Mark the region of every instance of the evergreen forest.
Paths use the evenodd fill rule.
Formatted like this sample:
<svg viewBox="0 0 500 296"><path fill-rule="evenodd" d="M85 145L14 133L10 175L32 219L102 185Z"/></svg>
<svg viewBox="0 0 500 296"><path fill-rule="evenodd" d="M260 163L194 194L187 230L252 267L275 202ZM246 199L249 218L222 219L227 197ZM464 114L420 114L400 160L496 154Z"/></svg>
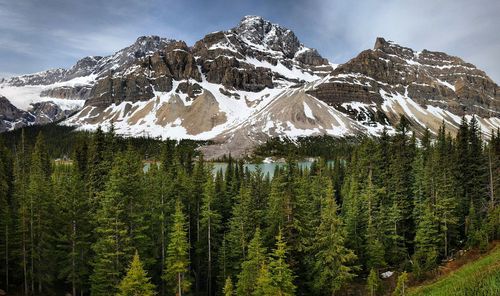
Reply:
<svg viewBox="0 0 500 296"><path fill-rule="evenodd" d="M269 142L257 149L261 156L280 155L286 158L286 165L277 168L272 177L259 171L250 171L243 166L243 161L226 156L227 169L213 173L212 165L196 149L201 143L121 138L111 130L91 133L75 132L61 127L26 129L0 135L0 288L10 295L89 295L93 296L170 295L246 296L337 295L404 295L409 276L415 281L429 279L441 263L470 248L488 249L491 242L500 238L500 131L492 131L492 136L482 136L477 119L463 120L457 134L451 134L443 126L437 134L425 133L418 139L403 116L394 134L383 131L381 137L344 140L322 137L318 140L280 141ZM318 156L309 169L298 166L298 160L307 156ZM394 272L393 286L384 283L381 273Z"/></svg>

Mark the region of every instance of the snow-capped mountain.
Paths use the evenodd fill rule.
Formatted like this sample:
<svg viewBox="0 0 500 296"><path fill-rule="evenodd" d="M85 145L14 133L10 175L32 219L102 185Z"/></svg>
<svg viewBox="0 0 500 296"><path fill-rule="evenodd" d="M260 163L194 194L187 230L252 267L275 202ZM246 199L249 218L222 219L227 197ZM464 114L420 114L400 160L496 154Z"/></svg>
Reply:
<svg viewBox="0 0 500 296"><path fill-rule="evenodd" d="M444 120L448 130L455 131L460 123L462 115L469 119L473 115L477 115L484 133L489 134L492 128L500 127L500 88L483 71L457 57L450 56L444 53L425 50L418 52L377 37L374 49L364 51L356 57L334 70L325 81L308 93L367 124L382 123L395 125L399 119L399 115L403 114L413 122L413 127L418 133L427 127L435 133Z"/></svg>
<svg viewBox="0 0 500 296"><path fill-rule="evenodd" d="M337 136L355 135L361 133L376 135L385 127L392 131L402 113L411 121L413 129L420 134L426 126L435 132L443 120L453 133L464 116L477 115L484 133L500 126L500 89L484 72L456 57L425 50L417 52L381 38L377 38L374 49L365 50L348 62L338 66L330 63L317 52L301 43L292 31L256 16L247 16L235 27L229 30L210 33L190 47L184 42L152 36L141 37L132 45L108 57L85 57L69 70L59 69L12 78L0 84L0 94L11 100L13 106L35 118L38 116L36 103L49 101L64 112L43 112L46 123L48 114L67 114L75 110L79 111L62 123L84 129L93 129L113 123L117 132L129 136L143 136L213 140L215 144L204 149L208 156L214 157L230 151L234 154L246 153L255 145L269 138L282 136L293 137L326 134ZM9 124L4 124L4 130L35 123L36 119L20 121L10 114Z"/></svg>
<svg viewBox="0 0 500 296"><path fill-rule="evenodd" d="M64 110L56 104L50 101L42 101L31 104L29 110L22 110L13 105L7 98L0 96L0 133L29 125L37 125L45 124L67 118L70 114L71 111Z"/></svg>
<svg viewBox="0 0 500 296"><path fill-rule="evenodd" d="M173 41L155 36L144 36L138 38L135 43L109 56L104 57L98 56L91 56L80 59L71 69L55 69L0 80L0 95L10 100L11 105L23 112L29 112L33 116L41 115L41 118L32 118L32 120L18 120L8 121L4 119L3 126L11 129L33 124L41 124L60 120L82 109L86 100L91 96L91 91L97 80L113 73L125 71L140 59L152 54ZM45 112L40 112L41 107ZM0 108L0 117L2 113Z"/></svg>
<svg viewBox="0 0 500 296"><path fill-rule="evenodd" d="M94 129L99 124L114 122L116 131L131 135L167 136L177 138L210 139L247 120L251 115L265 107L285 90L311 81L315 81L331 72L334 68L313 49L308 48L301 44L292 31L258 17L250 16L244 18L234 29L209 34L189 48L183 41L170 42L162 49L139 61L125 71L113 73L96 81L90 96L81 112L69 119L66 123Z"/></svg>

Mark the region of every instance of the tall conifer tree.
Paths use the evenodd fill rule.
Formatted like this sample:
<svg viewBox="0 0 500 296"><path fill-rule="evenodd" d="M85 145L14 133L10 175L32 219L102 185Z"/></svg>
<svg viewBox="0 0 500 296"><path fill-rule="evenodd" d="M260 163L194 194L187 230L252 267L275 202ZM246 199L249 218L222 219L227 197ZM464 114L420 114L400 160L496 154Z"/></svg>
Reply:
<svg viewBox="0 0 500 296"><path fill-rule="evenodd" d="M118 292L117 296L152 296L156 295L155 291L155 287L150 281L140 259L137 251L136 251L129 268L124 278L120 283L118 288L119 292Z"/></svg>
<svg viewBox="0 0 500 296"><path fill-rule="evenodd" d="M345 247L345 235L342 223L337 213L337 206L334 198L332 185L329 183L327 196L326 196L321 213L321 223L316 232L314 242L312 249L314 253L315 259L313 266L314 278L313 286L318 293L324 295L333 295L345 284L350 280L355 277L355 268L348 265L357 258L353 252Z"/></svg>
<svg viewBox="0 0 500 296"><path fill-rule="evenodd" d="M174 215L174 219L172 227L170 231L169 241L167 249L165 269L163 277L167 285L176 295L181 296L189 291L191 284L188 272L189 272L189 251L188 234L186 230L187 224L185 216L182 209L182 205L179 200L176 205L176 210Z"/></svg>

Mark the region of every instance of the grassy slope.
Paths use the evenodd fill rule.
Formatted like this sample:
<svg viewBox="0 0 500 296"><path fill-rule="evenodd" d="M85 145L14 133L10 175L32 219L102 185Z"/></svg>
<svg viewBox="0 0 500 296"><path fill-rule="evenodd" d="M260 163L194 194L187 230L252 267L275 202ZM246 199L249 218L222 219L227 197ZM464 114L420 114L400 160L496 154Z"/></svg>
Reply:
<svg viewBox="0 0 500 296"><path fill-rule="evenodd" d="M447 295L455 295L459 296L463 295L488 296L496 296L500 295L500 245L498 245L488 254L480 259L465 265L453 272L437 280L436 282L411 289L409 295L430 295L434 296Z"/></svg>

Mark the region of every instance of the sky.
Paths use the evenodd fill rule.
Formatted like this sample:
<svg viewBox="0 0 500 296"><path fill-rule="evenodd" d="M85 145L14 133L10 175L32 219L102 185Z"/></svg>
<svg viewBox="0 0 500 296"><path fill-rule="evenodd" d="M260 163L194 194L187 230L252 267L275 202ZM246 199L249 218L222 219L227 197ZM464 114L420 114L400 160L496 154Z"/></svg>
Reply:
<svg viewBox="0 0 500 296"><path fill-rule="evenodd" d="M484 70L496 82L500 84L500 0L365 0L298 0L294 1L278 0L247 1L239 0L162 0L0 0L0 77L36 72L52 68L69 68L80 58L91 55L107 55L129 45L142 35L154 35L186 41L189 46L208 33L233 28L244 15L258 15L293 30L303 44L316 49L333 63L344 63L362 51L373 47L376 37L380 36L416 50L428 49L458 56Z"/></svg>

